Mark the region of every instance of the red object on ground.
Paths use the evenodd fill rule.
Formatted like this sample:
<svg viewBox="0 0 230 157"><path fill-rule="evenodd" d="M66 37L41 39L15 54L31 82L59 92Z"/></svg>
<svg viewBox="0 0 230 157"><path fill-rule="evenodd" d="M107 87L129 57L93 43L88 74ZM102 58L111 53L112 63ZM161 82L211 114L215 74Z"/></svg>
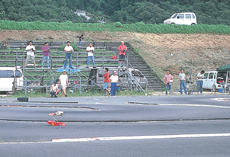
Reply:
<svg viewBox="0 0 230 157"><path fill-rule="evenodd" d="M46 122L48 123L46 124L50 124L56 121L51 120Z"/></svg>
<svg viewBox="0 0 230 157"><path fill-rule="evenodd" d="M54 116L56 114L52 113L49 113L49 116Z"/></svg>
<svg viewBox="0 0 230 157"><path fill-rule="evenodd" d="M112 59L116 59L117 58L115 54L114 56L113 54Z"/></svg>
<svg viewBox="0 0 230 157"><path fill-rule="evenodd" d="M62 122L56 122L52 120L48 121L47 120L47 124L48 124L52 126L66 126L66 124Z"/></svg>

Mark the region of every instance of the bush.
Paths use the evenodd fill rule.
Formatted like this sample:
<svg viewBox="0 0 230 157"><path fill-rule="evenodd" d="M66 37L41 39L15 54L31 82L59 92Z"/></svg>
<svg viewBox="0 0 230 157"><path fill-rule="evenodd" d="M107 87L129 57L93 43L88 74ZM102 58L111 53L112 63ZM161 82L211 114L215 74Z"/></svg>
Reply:
<svg viewBox="0 0 230 157"><path fill-rule="evenodd" d="M145 25L145 23L143 22L136 22L136 25Z"/></svg>
<svg viewBox="0 0 230 157"><path fill-rule="evenodd" d="M115 22L114 25L116 27L122 27L122 24L119 22Z"/></svg>
<svg viewBox="0 0 230 157"><path fill-rule="evenodd" d="M71 44L72 48L73 46L74 51L78 51L79 49L78 50L78 45L75 43Z"/></svg>

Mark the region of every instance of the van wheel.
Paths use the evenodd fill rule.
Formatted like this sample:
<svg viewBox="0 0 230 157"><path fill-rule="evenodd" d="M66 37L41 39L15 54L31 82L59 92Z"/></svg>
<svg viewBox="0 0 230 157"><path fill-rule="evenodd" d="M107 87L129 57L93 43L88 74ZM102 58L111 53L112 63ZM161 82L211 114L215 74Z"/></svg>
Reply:
<svg viewBox="0 0 230 157"><path fill-rule="evenodd" d="M171 23L173 25L176 23Z"/></svg>
<svg viewBox="0 0 230 157"><path fill-rule="evenodd" d="M212 91L215 92L216 90L216 86L214 84L212 87Z"/></svg>
<svg viewBox="0 0 230 157"><path fill-rule="evenodd" d="M193 25L195 25L195 23L190 24Z"/></svg>

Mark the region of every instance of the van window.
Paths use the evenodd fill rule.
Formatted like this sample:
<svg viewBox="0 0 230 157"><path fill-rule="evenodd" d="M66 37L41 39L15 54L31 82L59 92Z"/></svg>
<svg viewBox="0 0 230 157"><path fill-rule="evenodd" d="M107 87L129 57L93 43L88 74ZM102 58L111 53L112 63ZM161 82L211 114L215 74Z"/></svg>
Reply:
<svg viewBox="0 0 230 157"><path fill-rule="evenodd" d="M0 70L0 78L10 78L14 77L13 70Z"/></svg>
<svg viewBox="0 0 230 157"><path fill-rule="evenodd" d="M208 77L208 73L205 73L204 75L204 79L207 79Z"/></svg>
<svg viewBox="0 0 230 157"><path fill-rule="evenodd" d="M209 79L213 79L213 74L215 73L210 73L209 75Z"/></svg>
<svg viewBox="0 0 230 157"><path fill-rule="evenodd" d="M175 17L179 14L175 14L172 18L177 18Z"/></svg>
<svg viewBox="0 0 230 157"><path fill-rule="evenodd" d="M218 72L217 77L217 79L221 79L226 80L227 73L225 72Z"/></svg>
<svg viewBox="0 0 230 157"><path fill-rule="evenodd" d="M180 19L184 19L184 14L178 14L180 15L176 18Z"/></svg>
<svg viewBox="0 0 230 157"><path fill-rule="evenodd" d="M185 14L185 18L187 19L191 19L191 14Z"/></svg>
<svg viewBox="0 0 230 157"><path fill-rule="evenodd" d="M196 15L192 14L192 17L195 18L195 16Z"/></svg>

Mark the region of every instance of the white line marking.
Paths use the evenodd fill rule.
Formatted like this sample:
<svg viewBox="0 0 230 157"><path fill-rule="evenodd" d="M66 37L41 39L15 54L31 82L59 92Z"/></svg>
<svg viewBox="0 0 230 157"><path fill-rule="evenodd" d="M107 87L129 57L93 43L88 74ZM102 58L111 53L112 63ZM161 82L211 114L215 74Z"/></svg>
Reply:
<svg viewBox="0 0 230 157"><path fill-rule="evenodd" d="M52 142L82 142L99 141L107 141L124 140L135 140L152 139L161 139L178 138L193 138L210 137L225 137L230 136L230 133L221 133L217 134L193 134L175 135L164 135L146 136L130 136L112 137L100 137L84 138L80 138L62 139L52 139Z"/></svg>
<svg viewBox="0 0 230 157"><path fill-rule="evenodd" d="M0 144L39 144L52 143L52 141L45 141L41 142L1 142Z"/></svg>
<svg viewBox="0 0 230 157"><path fill-rule="evenodd" d="M230 106L224 106L212 105L208 105L194 104L159 104L159 106L186 106L201 107L205 107L220 108L224 108L227 109L225 108L230 109Z"/></svg>

